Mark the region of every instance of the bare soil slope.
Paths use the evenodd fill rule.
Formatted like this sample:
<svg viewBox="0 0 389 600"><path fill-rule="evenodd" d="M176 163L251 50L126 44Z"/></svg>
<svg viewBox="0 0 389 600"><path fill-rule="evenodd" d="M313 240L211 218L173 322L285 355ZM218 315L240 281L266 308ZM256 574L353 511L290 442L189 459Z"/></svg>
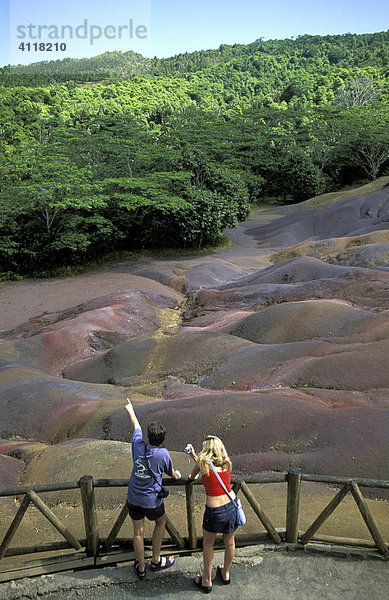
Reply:
<svg viewBox="0 0 389 600"><path fill-rule="evenodd" d="M111 476L123 477L123 455L128 463L128 419L123 407L127 394L134 400L141 420L160 419L168 423L167 447L179 453L188 440L199 446L204 436L211 432L222 437L232 455L235 469L246 472L286 469L293 464L311 472L384 478L389 479L389 359L389 177L358 190L323 196L292 207L261 207L253 211L251 219L229 234L231 246L207 256L143 257L92 273L64 279L14 282L0 285L1 318L0 323L0 437L0 487L73 475L76 469L92 468L91 444L99 457L103 452Z"/></svg>

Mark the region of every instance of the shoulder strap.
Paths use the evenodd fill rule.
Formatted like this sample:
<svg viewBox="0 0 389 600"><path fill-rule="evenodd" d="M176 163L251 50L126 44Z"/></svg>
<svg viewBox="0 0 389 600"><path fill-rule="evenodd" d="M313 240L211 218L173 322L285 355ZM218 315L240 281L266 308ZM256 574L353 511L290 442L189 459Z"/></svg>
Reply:
<svg viewBox="0 0 389 600"><path fill-rule="evenodd" d="M211 464L212 469L220 483L225 492L228 496L233 503L234 501L235 500L231 497L218 473L213 464L211 460L209 460L210 466Z"/></svg>
<svg viewBox="0 0 389 600"><path fill-rule="evenodd" d="M145 444L145 455L144 453L145 463L147 468L150 474L154 480L158 485L160 485L158 481L151 470L149 466L148 460L146 454L147 448L147 444ZM162 485L161 488L162 490Z"/></svg>

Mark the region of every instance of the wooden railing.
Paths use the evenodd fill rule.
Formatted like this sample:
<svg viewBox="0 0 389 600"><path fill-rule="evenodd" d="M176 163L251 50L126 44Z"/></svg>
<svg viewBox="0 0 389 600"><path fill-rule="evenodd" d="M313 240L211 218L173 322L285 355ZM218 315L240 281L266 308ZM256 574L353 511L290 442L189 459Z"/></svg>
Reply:
<svg viewBox="0 0 389 600"><path fill-rule="evenodd" d="M276 544L287 543L303 548L312 540L319 529L345 497L349 494L353 497L372 537L373 543L352 538L321 537L321 541L328 544L335 543L339 545L364 547L377 550L384 559L389 558L389 549L359 488L389 489L389 481L344 477L304 474L297 469L292 468L286 473L238 476L232 478L234 492L243 495L266 531L265 535L258 531L257 540L269 539ZM17 511L5 534L0 546L0 568L1 559L40 552L52 552L61 549L72 549L83 552L83 558L78 554L78 562L73 564L78 567L95 565L99 555L109 556L114 544L119 545L129 539L119 540L118 535L128 513L125 504L106 538L100 538L95 493L96 488L127 488L128 479L94 479L90 476L82 476L80 481L4 489L0 489L0 498L11 497L22 497ZM187 535L182 535L182 522L178 530L168 516L166 528L177 551L192 552L201 547L201 539L196 533L194 487L200 485L199 481L164 479L163 486L184 488L186 499L186 517ZM12 548L9 546L30 504L34 505L59 532L66 541ZM85 531L85 539L78 539L55 514L39 495L43 493L55 493L79 489L81 494ZM313 482L342 487L305 532L299 531L300 504L301 486L302 482ZM276 529L250 488L253 484L274 484L287 483L286 516L286 530ZM11 573L13 579L17 578L18 567L7 567L6 571L0 572L0 581L7 581L7 572ZM237 543L247 540L248 536L240 532L237 536ZM57 566L51 567L51 572L64 570L58 561L54 561ZM39 574L39 564L36 569L29 574ZM255 534L249 537L255 544ZM129 559L128 552L121 560ZM117 555L114 562L120 561ZM65 558L69 563L69 554Z"/></svg>

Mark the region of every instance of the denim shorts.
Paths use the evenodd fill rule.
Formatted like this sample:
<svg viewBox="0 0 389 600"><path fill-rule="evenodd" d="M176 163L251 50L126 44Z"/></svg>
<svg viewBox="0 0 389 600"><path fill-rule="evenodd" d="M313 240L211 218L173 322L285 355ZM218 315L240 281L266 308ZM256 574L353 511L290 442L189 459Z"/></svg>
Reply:
<svg viewBox="0 0 389 600"><path fill-rule="evenodd" d="M236 508L233 502L232 501L222 506L213 508L206 505L203 520L203 529L209 532L218 533L232 533L237 529L236 518Z"/></svg>

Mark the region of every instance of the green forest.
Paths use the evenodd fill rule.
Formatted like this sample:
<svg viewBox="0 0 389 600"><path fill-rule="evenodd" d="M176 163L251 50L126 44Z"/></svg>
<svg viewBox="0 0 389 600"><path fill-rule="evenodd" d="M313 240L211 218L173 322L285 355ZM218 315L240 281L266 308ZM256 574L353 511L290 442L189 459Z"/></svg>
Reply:
<svg viewBox="0 0 389 600"><path fill-rule="evenodd" d="M109 52L91 59L68 59L0 69L0 278L49 275L59 267L68 268L98 259L114 251L171 248L201 248L219 243L223 229L246 219L252 206L259 202L300 202L312 196L372 180L389 172L389 32L359 35L301 36L296 39L257 41L248 45L221 45L218 49L179 55L168 59L148 59L134 53Z"/></svg>

